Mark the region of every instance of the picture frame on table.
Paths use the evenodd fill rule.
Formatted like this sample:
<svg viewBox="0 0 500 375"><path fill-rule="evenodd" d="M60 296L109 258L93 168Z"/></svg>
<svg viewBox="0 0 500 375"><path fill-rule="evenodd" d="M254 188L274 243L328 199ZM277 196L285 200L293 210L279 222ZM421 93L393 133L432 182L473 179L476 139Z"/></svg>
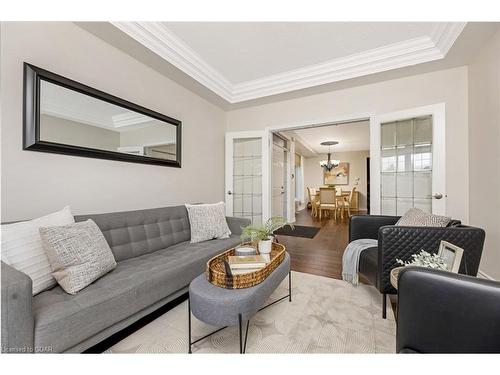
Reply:
<svg viewBox="0 0 500 375"><path fill-rule="evenodd" d="M460 266L464 250L461 248L453 244L446 241L441 241L439 246L438 255L443 258L447 266L447 270L451 272L458 273Z"/></svg>

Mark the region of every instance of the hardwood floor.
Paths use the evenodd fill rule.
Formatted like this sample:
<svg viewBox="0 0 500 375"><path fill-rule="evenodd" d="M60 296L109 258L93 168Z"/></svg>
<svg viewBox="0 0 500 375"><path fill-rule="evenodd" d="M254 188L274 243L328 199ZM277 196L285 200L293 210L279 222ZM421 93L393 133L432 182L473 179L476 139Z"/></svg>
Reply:
<svg viewBox="0 0 500 375"><path fill-rule="evenodd" d="M340 279L342 270L342 258L343 252L348 242L348 233L349 219L346 214L343 219L338 218L336 222L333 218L324 218L321 220L311 217L310 210L304 209L296 215L296 225L303 225L321 227L321 229L313 239L278 235L279 242L284 244L291 257L291 264L292 270Z"/></svg>
<svg viewBox="0 0 500 375"><path fill-rule="evenodd" d="M323 218L321 221L317 218L312 218L310 210L304 209L297 214L295 224L302 225L321 227L321 229L313 239L278 235L277 237L279 242L285 245L288 252L291 258L291 268L295 271L330 277L337 279L342 279L342 255L348 243L349 218L345 215L343 219L337 217L337 222L332 218ZM396 316L397 298L394 294L389 296L394 315ZM361 275L360 277L360 283L369 283ZM358 212L354 214L366 214L366 212Z"/></svg>

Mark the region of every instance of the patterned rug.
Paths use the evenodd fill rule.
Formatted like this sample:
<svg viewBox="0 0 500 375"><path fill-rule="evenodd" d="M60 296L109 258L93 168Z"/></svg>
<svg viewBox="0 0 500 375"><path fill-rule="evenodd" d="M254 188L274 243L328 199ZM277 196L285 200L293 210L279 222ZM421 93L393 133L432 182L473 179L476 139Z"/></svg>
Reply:
<svg viewBox="0 0 500 375"><path fill-rule="evenodd" d="M296 272L292 272L292 302L284 300L258 313L250 322L247 346L247 353L395 353L395 320L388 302L386 320L381 318L381 295L374 287L363 285L355 287L340 280ZM187 353L188 339L187 300L181 304L113 346L105 353ZM239 353L238 327L230 327L192 346L193 353ZM193 317L192 322L193 340L213 331L217 328L210 326ZM270 297L271 301L287 294L287 278Z"/></svg>

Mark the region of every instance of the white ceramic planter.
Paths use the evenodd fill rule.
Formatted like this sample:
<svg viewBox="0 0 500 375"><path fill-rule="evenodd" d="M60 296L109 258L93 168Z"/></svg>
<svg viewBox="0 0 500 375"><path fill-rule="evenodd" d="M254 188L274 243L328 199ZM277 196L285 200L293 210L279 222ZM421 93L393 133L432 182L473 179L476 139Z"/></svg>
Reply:
<svg viewBox="0 0 500 375"><path fill-rule="evenodd" d="M259 253L264 254L269 254L271 253L272 245L273 240L271 239L267 240L260 240L258 245L259 249Z"/></svg>

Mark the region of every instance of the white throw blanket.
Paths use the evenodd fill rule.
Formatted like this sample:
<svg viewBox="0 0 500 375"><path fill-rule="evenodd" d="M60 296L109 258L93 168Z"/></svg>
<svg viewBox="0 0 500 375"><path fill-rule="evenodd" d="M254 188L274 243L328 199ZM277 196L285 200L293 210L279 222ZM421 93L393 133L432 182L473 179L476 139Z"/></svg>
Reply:
<svg viewBox="0 0 500 375"><path fill-rule="evenodd" d="M359 239L355 240L348 244L343 254L343 258L342 262L343 266L342 273L342 279L347 282L351 283L354 285L358 285L358 276L359 260L361 252L366 249L373 247L378 246L378 241L373 239Z"/></svg>

